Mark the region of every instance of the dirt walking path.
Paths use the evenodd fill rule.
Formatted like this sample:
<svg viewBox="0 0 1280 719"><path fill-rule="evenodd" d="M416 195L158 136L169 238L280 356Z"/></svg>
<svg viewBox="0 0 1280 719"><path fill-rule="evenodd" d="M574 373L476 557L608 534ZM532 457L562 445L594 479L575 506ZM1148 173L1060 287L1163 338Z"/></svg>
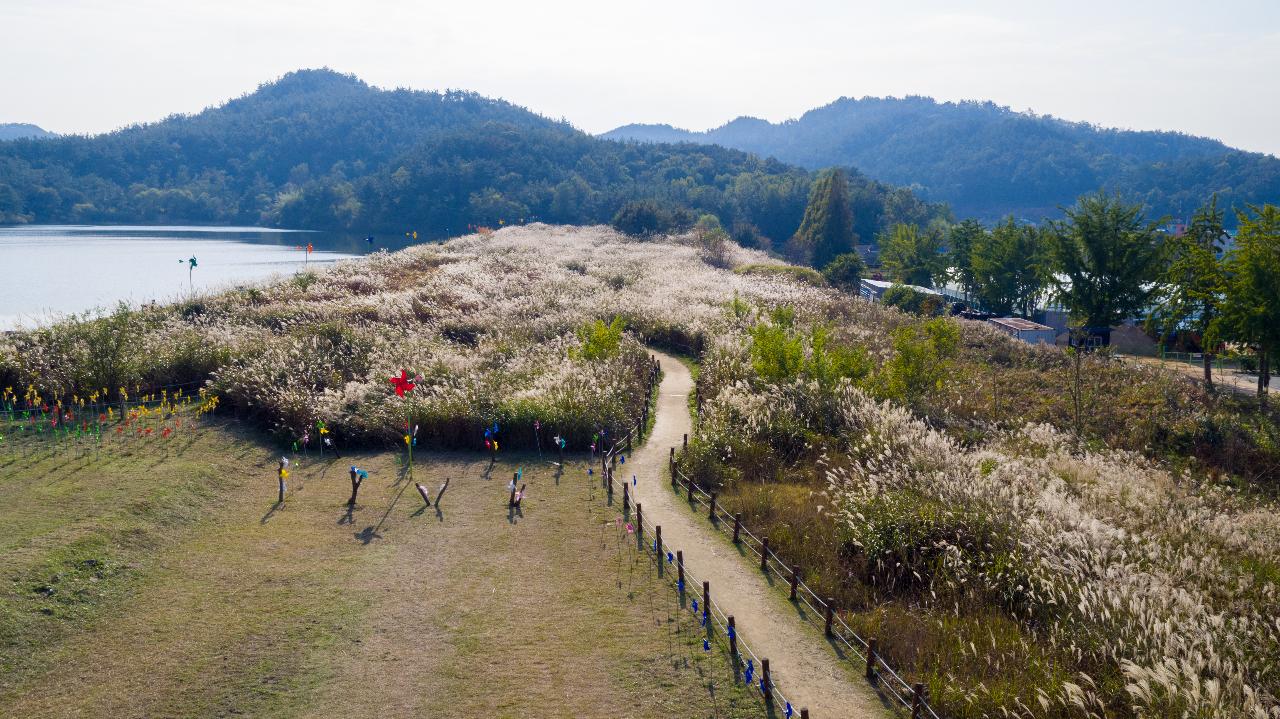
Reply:
<svg viewBox="0 0 1280 719"><path fill-rule="evenodd" d="M732 546L670 490L665 472L670 447L678 447L692 426L687 398L694 385L689 369L672 356L656 353L664 371L652 436L628 460L622 470L637 475L636 500L642 503L645 519L662 527L664 544L672 550L682 550L688 570L700 579L710 581L713 598L727 614L734 615L742 637L761 658L769 658L775 681L796 709L807 707L815 719L887 717L892 715L871 687L852 673L817 636L794 615L776 589L772 588L760 571L733 550Z"/></svg>

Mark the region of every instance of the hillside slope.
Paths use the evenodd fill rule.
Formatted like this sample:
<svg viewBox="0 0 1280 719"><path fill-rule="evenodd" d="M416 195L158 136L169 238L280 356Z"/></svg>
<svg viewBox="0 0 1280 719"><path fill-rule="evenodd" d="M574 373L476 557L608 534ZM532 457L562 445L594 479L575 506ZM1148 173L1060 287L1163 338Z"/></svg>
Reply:
<svg viewBox="0 0 1280 719"><path fill-rule="evenodd" d="M655 199L718 215L727 226L740 225L777 242L787 239L798 226L813 175L808 170L735 150L691 145L626 145L604 141L515 105L470 93L382 90L330 70L297 71L219 107L97 136L15 141L0 146L0 222L209 223L263 224L308 229L348 229L357 232L418 230L427 236L457 234L469 225L497 225L539 220L578 224L605 223L629 199ZM909 193L855 175L854 184L869 203L861 217L867 235L893 221L923 221L946 210L925 205Z"/></svg>
<svg viewBox="0 0 1280 719"><path fill-rule="evenodd" d="M994 219L1009 213L1033 219L1055 214L1058 206L1071 204L1079 195L1104 187L1145 203L1152 214L1184 217L1216 191L1225 205L1273 201L1280 197L1280 160L1272 156L1235 150L1215 140L1170 132L1125 131L1017 112L986 102L940 103L925 97L841 99L792 120L776 124L753 118L740 118L707 132L689 132L666 125L626 125L603 135L606 139L671 142L714 143L813 168L842 164L853 165L879 181L911 186L929 200L950 203L958 215Z"/></svg>
<svg viewBox="0 0 1280 719"><path fill-rule="evenodd" d="M36 125L28 123L0 123L0 141L30 138L43 138L56 136L55 133L51 133Z"/></svg>

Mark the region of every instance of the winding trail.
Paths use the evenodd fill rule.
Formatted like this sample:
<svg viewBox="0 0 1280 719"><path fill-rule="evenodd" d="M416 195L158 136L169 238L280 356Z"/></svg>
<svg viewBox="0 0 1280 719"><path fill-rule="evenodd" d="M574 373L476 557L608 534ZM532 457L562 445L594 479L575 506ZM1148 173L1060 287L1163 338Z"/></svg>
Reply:
<svg viewBox="0 0 1280 719"><path fill-rule="evenodd" d="M694 386L689 369L674 357L651 351L663 367L654 427L649 439L627 459L626 474L637 474L636 500L642 503L645 519L662 528L664 546L683 552L686 566L697 578L710 581L713 598L726 614L734 614L741 636L761 658L769 658L774 679L798 712L801 707L809 708L813 719L888 717L892 715L870 685L856 676L849 666L842 666L830 647L796 617L784 598L748 560L739 555L725 539L670 489L665 473L670 447L677 447L692 427L687 398Z"/></svg>

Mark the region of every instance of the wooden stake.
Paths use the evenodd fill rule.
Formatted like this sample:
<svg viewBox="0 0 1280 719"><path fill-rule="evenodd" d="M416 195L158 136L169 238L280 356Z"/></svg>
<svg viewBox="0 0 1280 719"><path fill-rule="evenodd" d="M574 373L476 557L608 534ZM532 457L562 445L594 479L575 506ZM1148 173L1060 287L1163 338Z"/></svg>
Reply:
<svg viewBox="0 0 1280 719"><path fill-rule="evenodd" d="M729 615L727 619L728 633L730 651L732 656L736 657L738 653L737 645L735 619L733 615Z"/></svg>
<svg viewBox="0 0 1280 719"><path fill-rule="evenodd" d="M741 516L743 516L739 513L734 514L734 523L733 538L732 540L735 545L740 542Z"/></svg>
<svg viewBox="0 0 1280 719"><path fill-rule="evenodd" d="M799 566L792 566L792 569L790 581L790 593L789 597L791 601L795 601L797 598L797 591L799 580Z"/></svg>
<svg viewBox="0 0 1280 719"><path fill-rule="evenodd" d="M716 493L710 493L709 519L714 522L716 519L716 505L717 497Z"/></svg>
<svg viewBox="0 0 1280 719"><path fill-rule="evenodd" d="M834 614L835 598L829 597L826 602L825 634L829 637L833 636L833 626Z"/></svg>
<svg viewBox="0 0 1280 719"><path fill-rule="evenodd" d="M636 529L637 535L642 535L643 529L642 504L638 502L636 504Z"/></svg>
<svg viewBox="0 0 1280 719"><path fill-rule="evenodd" d="M876 674L876 670L875 665L878 646L878 640L873 637L868 639L868 649L866 661L865 677L870 680L875 678Z"/></svg>
<svg viewBox="0 0 1280 719"><path fill-rule="evenodd" d="M709 581L704 580L703 585L703 604L704 612L710 617L710 596Z"/></svg>
<svg viewBox="0 0 1280 719"><path fill-rule="evenodd" d="M677 550L676 554L678 574L678 584L683 585L685 579L684 572L682 551Z"/></svg>
<svg viewBox="0 0 1280 719"><path fill-rule="evenodd" d="M768 569L769 541L767 536L762 539L761 560L761 564L760 566L761 570L767 573Z"/></svg>
<svg viewBox="0 0 1280 719"><path fill-rule="evenodd" d="M912 687L912 710L911 715L912 719L919 719L922 715L924 689L922 683L915 683Z"/></svg>
<svg viewBox="0 0 1280 719"><path fill-rule="evenodd" d="M431 504L428 488L419 483L415 483L415 486L418 492L424 501L426 506L430 508Z"/></svg>

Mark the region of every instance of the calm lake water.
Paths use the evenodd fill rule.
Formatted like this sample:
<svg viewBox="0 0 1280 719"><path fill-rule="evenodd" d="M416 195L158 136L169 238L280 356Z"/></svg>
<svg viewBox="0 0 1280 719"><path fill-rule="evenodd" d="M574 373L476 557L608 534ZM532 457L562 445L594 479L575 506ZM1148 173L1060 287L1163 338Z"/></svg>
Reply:
<svg viewBox="0 0 1280 719"><path fill-rule="evenodd" d="M118 301L137 303L178 299L194 291L224 288L303 270L305 253L296 247L312 244L309 265L321 266L379 249L399 249L406 244L402 239L376 239L371 245L363 237L246 227L68 226L19 226L0 229L0 330L44 324L56 316L115 306ZM198 262L188 285L188 258L195 256Z"/></svg>

